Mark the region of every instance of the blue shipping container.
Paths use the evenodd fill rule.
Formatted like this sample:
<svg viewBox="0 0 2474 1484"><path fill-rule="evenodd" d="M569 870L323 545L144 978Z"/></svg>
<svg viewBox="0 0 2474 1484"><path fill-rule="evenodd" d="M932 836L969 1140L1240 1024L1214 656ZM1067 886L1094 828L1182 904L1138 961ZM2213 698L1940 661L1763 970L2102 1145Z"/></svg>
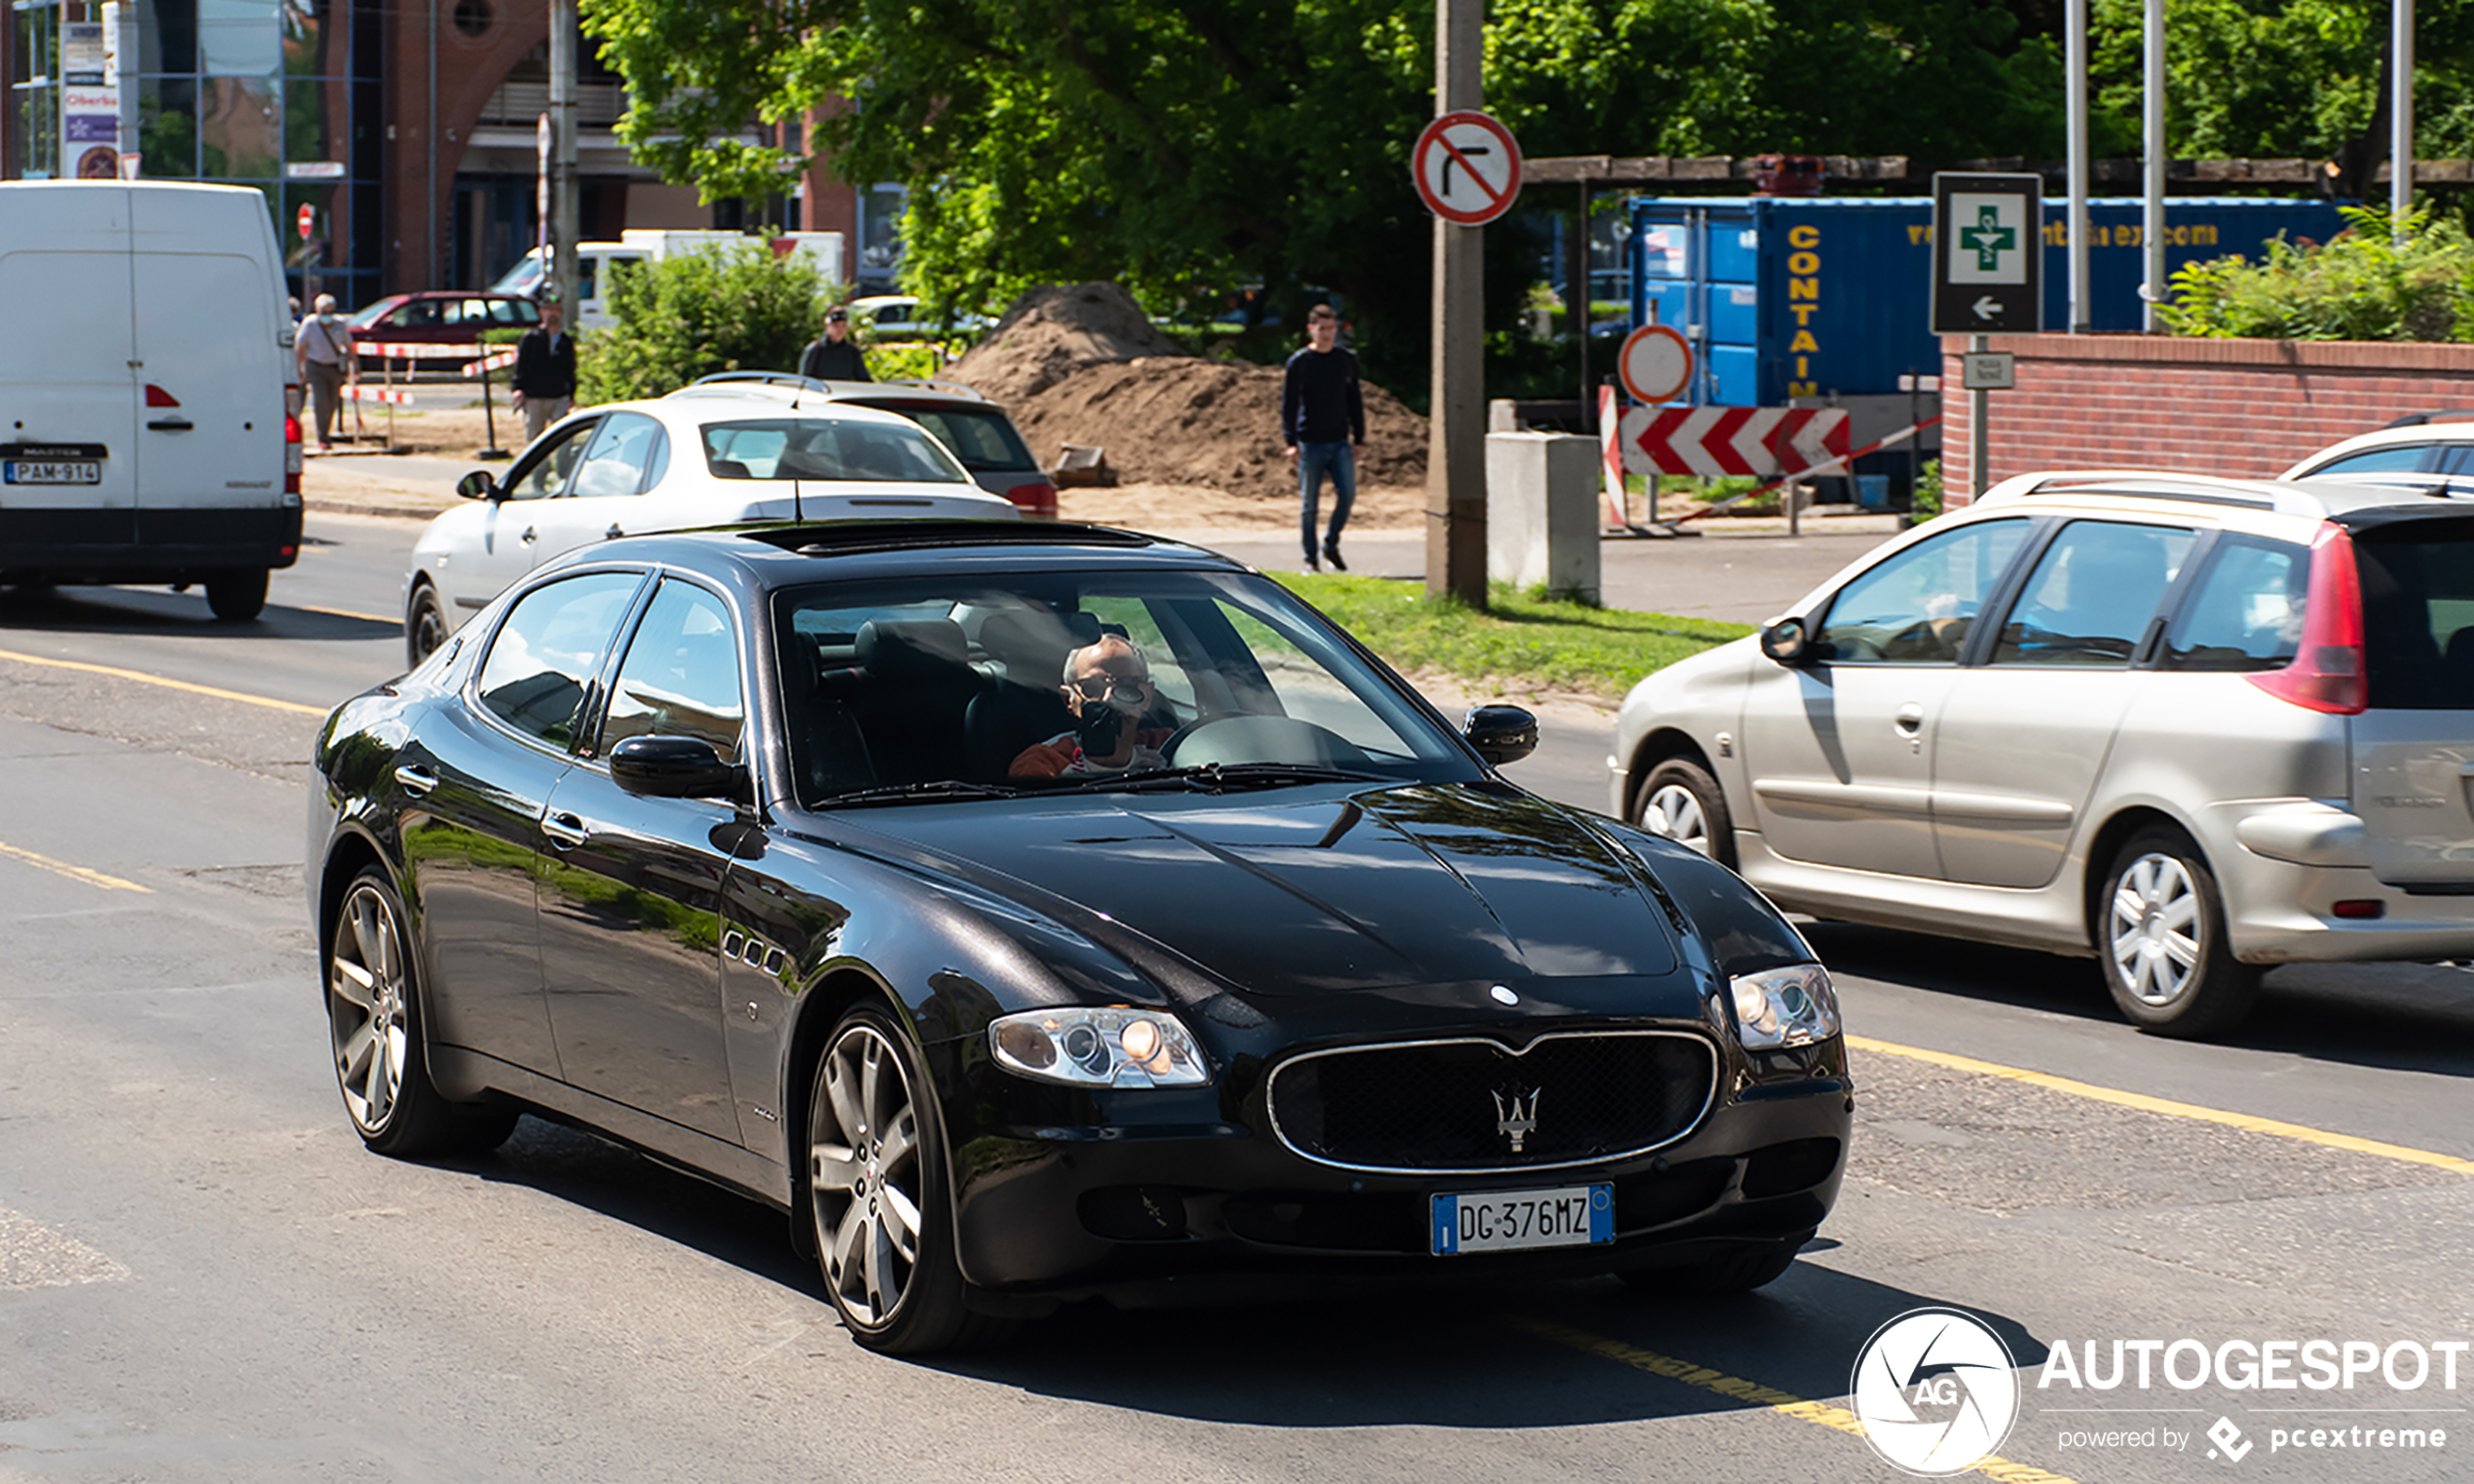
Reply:
<svg viewBox="0 0 2474 1484"><path fill-rule="evenodd" d="M1658 321L1682 330L1697 353L1696 382L1679 403L1783 407L1791 397L1894 393L1902 373L1939 374L1939 343L1930 332L1931 202L1929 198L1717 200L1645 197L1631 202L1632 325L1646 323L1653 304ZM2237 253L2254 257L2278 235L2325 241L2343 227L2335 204L2318 201L2174 197L2166 202L2167 273L2188 263ZM2135 332L2141 324L2142 207L2137 200L2091 201L2090 288L2093 329ZM2044 211L2046 328L2067 329L2068 269L2064 205L2048 199Z"/></svg>

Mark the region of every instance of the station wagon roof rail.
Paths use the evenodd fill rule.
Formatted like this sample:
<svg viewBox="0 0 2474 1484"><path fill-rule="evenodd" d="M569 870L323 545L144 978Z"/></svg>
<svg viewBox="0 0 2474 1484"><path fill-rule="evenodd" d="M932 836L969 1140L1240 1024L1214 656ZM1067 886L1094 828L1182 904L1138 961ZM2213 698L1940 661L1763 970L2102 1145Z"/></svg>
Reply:
<svg viewBox="0 0 2474 1484"><path fill-rule="evenodd" d="M2299 481L2227 478L2171 471L2113 468L2037 472L2004 481L1974 502L1979 505L2009 502L2039 497L2103 496L2242 506L2321 520L2365 507L2396 504L2409 496L2420 494L2445 497L2446 489L2402 486L2397 483L2329 479Z"/></svg>

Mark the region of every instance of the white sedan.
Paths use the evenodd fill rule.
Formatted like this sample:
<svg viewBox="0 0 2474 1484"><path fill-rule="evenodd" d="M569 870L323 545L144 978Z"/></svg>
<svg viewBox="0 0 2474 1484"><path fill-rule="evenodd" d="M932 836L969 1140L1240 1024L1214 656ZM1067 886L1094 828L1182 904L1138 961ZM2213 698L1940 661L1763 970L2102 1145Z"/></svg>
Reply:
<svg viewBox="0 0 2474 1484"><path fill-rule="evenodd" d="M547 428L500 478L485 469L467 474L457 488L471 503L434 517L413 550L403 603L408 661L417 665L468 617L534 568L577 547L627 535L769 520L817 521L900 518L1016 520L1016 505L985 491L936 439L905 417L819 400L804 407L773 398L705 396L613 403L578 412Z"/></svg>

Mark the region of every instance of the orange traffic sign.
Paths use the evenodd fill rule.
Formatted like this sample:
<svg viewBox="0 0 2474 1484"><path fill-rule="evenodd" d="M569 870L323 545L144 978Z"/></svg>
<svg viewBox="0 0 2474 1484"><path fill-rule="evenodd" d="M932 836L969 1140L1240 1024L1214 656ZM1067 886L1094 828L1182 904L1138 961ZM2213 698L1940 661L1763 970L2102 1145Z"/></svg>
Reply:
<svg viewBox="0 0 2474 1484"><path fill-rule="evenodd" d="M1653 323L1634 330L1624 343L1619 355L1619 375L1628 392L1639 403L1655 405L1674 400L1690 384L1696 361L1692 350L1681 334L1669 326Z"/></svg>

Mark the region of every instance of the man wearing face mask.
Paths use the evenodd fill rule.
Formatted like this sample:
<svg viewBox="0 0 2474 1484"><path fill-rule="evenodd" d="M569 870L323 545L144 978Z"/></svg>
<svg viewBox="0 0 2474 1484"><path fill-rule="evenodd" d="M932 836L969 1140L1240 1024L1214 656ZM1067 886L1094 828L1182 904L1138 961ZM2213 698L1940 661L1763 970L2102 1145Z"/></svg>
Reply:
<svg viewBox="0 0 2474 1484"><path fill-rule="evenodd" d="M1155 697L1146 662L1139 649L1122 637L1106 635L1067 655L1062 692L1067 707L1080 723L1076 730L1064 732L1028 748L1009 764L1010 777L1044 778L1077 774L1124 772L1166 765L1158 749L1174 729L1141 725Z"/></svg>

